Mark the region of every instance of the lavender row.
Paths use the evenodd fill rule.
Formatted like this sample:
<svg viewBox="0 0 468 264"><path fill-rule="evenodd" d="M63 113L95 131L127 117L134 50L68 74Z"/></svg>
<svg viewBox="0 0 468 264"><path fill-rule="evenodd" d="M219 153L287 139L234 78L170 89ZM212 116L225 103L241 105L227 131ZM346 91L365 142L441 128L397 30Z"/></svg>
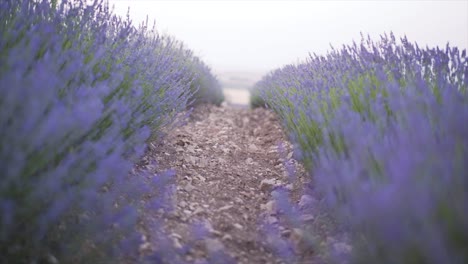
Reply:
<svg viewBox="0 0 468 264"><path fill-rule="evenodd" d="M51 1L7 0L0 3L0 172L0 263L109 263L113 260L131 259L138 262L138 246L143 241L137 227L141 211L166 209L172 172L155 175L149 171L130 173L135 163L145 151L147 141L152 137L160 137L162 129L171 125L176 117L197 99L218 103L223 99L217 80L206 66L178 41L166 36L161 36L145 24L134 26L128 17L124 19L114 15L108 6L99 1ZM155 239L161 239L160 247L151 257L156 259L170 253L165 238L155 233ZM156 233L162 227L155 222L153 226Z"/></svg>
<svg viewBox="0 0 468 264"><path fill-rule="evenodd" d="M306 62L296 65L288 65L265 76L254 88L255 101L257 105L265 104L279 114L295 146L295 154L306 165L318 191L323 194L326 203L345 229L352 235L353 249L350 254L340 256L341 260L353 263L468 263L468 152L468 58L465 51L448 45L444 48L422 48L404 38L398 40L391 34L382 36L378 43L363 37L360 43L332 50L325 56L311 55Z"/></svg>

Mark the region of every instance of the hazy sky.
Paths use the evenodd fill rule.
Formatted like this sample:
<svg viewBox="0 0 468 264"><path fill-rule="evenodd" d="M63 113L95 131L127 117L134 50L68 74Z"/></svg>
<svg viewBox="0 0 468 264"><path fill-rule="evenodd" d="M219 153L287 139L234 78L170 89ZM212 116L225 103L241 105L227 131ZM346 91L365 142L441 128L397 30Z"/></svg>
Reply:
<svg viewBox="0 0 468 264"><path fill-rule="evenodd" d="M410 41L415 41L422 46L444 46L448 42L461 48L468 48L468 0L456 1L304 1L179 1L156 1L152 0L138 1L109 0L117 14L125 15L130 5L130 17L136 22L145 21L147 14L151 22L155 20L158 32L171 34L183 42L217 72L224 71L268 71L286 64L305 59L310 51L324 55L329 49L331 44L336 47L360 40L360 32L371 35L375 40L381 33L393 31L396 37L406 35Z"/></svg>

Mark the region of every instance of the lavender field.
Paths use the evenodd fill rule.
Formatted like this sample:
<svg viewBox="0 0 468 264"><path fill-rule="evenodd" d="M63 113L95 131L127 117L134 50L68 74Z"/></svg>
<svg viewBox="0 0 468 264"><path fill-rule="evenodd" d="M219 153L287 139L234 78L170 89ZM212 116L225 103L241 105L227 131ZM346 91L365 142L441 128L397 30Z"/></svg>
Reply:
<svg viewBox="0 0 468 264"><path fill-rule="evenodd" d="M2 37L0 41L0 75L1 139L0 150L2 175L0 189L0 263L111 263L120 257L134 255L139 235L135 227L140 210L157 210L165 200L166 184L173 174L169 171L152 178L148 177L149 172L141 171L132 176L131 169L144 153L148 140L160 138L163 129L171 125L177 116L197 102L220 103L223 99L219 84L208 67L178 40L157 34L147 25L133 25L131 21L115 16L100 0L88 6L86 1L0 1L0 25ZM147 198L148 189L157 188L159 192Z"/></svg>
<svg viewBox="0 0 468 264"><path fill-rule="evenodd" d="M326 202L344 227L350 231L355 250L350 258L353 263L465 263L468 259L467 251L468 233L468 180L467 176L468 156L468 106L467 102L468 62L466 51L448 45L443 48L420 48L405 38L397 39L392 34L383 36L376 42L364 37L361 42L332 51L325 56L311 56L306 63L286 66L267 75L256 85L254 105L267 105L279 115L295 147L295 153L308 169L315 183L313 187L323 193Z"/></svg>
<svg viewBox="0 0 468 264"><path fill-rule="evenodd" d="M320 54L311 53L301 61L268 71L225 71L214 69L178 38L160 31L151 22L135 23L130 17L117 15L107 2L79 0L0 0L0 263L398 263L411 264L468 263L468 58L466 48L452 45L429 47L388 31L376 38L361 32L361 39Z"/></svg>

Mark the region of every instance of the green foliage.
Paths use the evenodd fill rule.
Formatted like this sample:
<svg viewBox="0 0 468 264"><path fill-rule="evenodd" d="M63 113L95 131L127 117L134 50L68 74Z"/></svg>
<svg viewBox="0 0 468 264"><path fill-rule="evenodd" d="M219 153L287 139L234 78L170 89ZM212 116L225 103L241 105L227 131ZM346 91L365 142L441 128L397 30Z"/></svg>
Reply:
<svg viewBox="0 0 468 264"><path fill-rule="evenodd" d="M259 93L257 90L251 90L250 101L250 107L252 108L263 107L267 107L267 103Z"/></svg>

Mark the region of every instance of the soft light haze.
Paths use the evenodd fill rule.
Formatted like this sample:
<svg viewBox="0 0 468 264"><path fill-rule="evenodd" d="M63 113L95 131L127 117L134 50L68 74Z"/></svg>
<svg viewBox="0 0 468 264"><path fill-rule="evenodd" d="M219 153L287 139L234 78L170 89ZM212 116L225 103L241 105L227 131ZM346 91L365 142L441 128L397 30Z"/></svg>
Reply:
<svg viewBox="0 0 468 264"><path fill-rule="evenodd" d="M420 46L443 46L448 42L461 48L468 48L468 1L148 1L130 1L110 0L110 4L115 6L115 12L124 16L130 5L130 17L137 23L146 20L147 14L150 22L156 20L156 26L159 32L170 34L181 40L216 71L248 70L253 71L267 71L283 65L305 59L310 51L323 55L330 48L330 44L337 47L360 39L360 31L376 39L381 33L393 31L397 37L406 34L411 41L417 41Z"/></svg>

